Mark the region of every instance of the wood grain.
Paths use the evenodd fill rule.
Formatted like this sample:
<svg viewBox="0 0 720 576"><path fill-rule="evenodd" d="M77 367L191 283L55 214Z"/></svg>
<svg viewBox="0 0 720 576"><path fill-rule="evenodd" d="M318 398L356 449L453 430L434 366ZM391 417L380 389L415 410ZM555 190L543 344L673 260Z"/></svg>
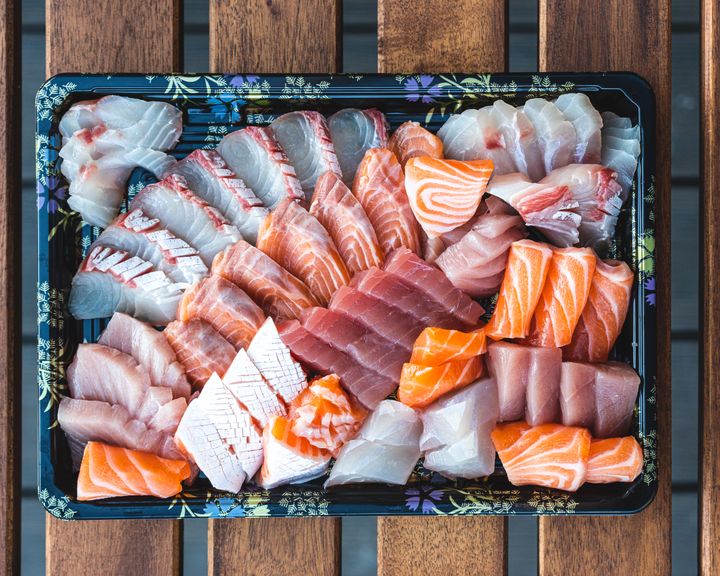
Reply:
<svg viewBox="0 0 720 576"><path fill-rule="evenodd" d="M342 63L341 27L342 23L341 1L337 0L210 0L210 66L212 71L221 72L290 73L331 73L340 71Z"/></svg>
<svg viewBox="0 0 720 576"><path fill-rule="evenodd" d="M46 9L47 49L47 74L52 75L62 72L168 72L181 70L181 0L175 0L124 0L120 2L98 2L94 0L47 0ZM181 573L181 553L182 523L178 521L59 521L48 514L46 528L46 562L48 575L102 574L107 575L177 575Z"/></svg>
<svg viewBox="0 0 720 576"><path fill-rule="evenodd" d="M447 71L451 72L502 71L507 70L507 3L503 0L461 0L450 2L439 0L378 0L378 71L387 73ZM507 572L507 523L505 519L493 517L425 517L378 517L378 574L382 576L409 576L417 574L445 576L466 574L496 576Z"/></svg>
<svg viewBox="0 0 720 576"><path fill-rule="evenodd" d="M544 71L597 71L616 70L637 72L649 81L655 92L657 109L656 172L656 259L658 334L657 396L658 400L658 458L659 488L654 502L641 514L620 518L544 518L540 520L539 543L539 562L541 575L582 574L586 575L629 574L656 576L671 573L671 470L670 385L670 73L670 0L627 1L622 0L539 0L539 66Z"/></svg>

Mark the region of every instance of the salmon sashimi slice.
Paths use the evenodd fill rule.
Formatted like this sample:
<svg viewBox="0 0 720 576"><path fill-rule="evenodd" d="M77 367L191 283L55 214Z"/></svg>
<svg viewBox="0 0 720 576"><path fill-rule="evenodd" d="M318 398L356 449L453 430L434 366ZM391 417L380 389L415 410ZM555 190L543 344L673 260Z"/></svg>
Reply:
<svg viewBox="0 0 720 576"><path fill-rule="evenodd" d="M229 280L245 291L266 314L278 320L299 318L302 309L318 305L317 301L305 284L264 253L246 242L240 241L216 256L212 268L212 272Z"/></svg>
<svg viewBox="0 0 720 576"><path fill-rule="evenodd" d="M367 151L356 173L352 188L353 194L360 202L375 230L383 253L387 255L393 250L403 246L418 254L421 250L421 245L419 228L411 209L405 189L405 180L402 167L393 153L384 148L372 148Z"/></svg>
<svg viewBox="0 0 720 576"><path fill-rule="evenodd" d="M632 482L642 473L643 463L643 451L637 440L631 436L626 437L592 440L590 448L586 482L595 484L602 483L625 482Z"/></svg>
<svg viewBox="0 0 720 576"><path fill-rule="evenodd" d="M533 427L524 422L515 422L506 424L498 424L492 432L492 439L509 480L515 486L529 485L542 486L572 492L576 491L585 481L591 442L591 435L587 429L575 427L568 427L557 424L544 424Z"/></svg>
<svg viewBox="0 0 720 576"><path fill-rule="evenodd" d="M236 352L233 346L207 322L194 318L187 322L176 321L169 324L164 333L175 352L179 361L185 366L187 376L194 389L201 389L215 371L221 374L226 371L234 358Z"/></svg>
<svg viewBox="0 0 720 576"><path fill-rule="evenodd" d="M310 213L325 227L336 246L351 276L373 266L382 266L383 255L374 229L363 208L350 190L334 172L326 172L317 181L310 209Z"/></svg>
<svg viewBox="0 0 720 576"><path fill-rule="evenodd" d="M409 160L416 157L443 158L443 143L438 137L424 128L417 122L408 121L400 125L394 132L389 140L388 147L404 168Z"/></svg>
<svg viewBox="0 0 720 576"><path fill-rule="evenodd" d="M420 225L429 238L436 238L466 223L475 215L493 171L493 164L491 160L475 160L469 161L449 160L427 157L416 157L409 160L405 168L405 184L410 205L415 216Z"/></svg>
<svg viewBox="0 0 720 576"><path fill-rule="evenodd" d="M553 252L549 245L525 239L513 243L510 250L503 280L492 317L486 328L486 335L496 340L507 338L523 338L528 335L532 318L544 286Z"/></svg>
<svg viewBox="0 0 720 576"><path fill-rule="evenodd" d="M229 342L237 349L244 348L248 346L252 338L265 320L263 312L242 289L217 274L213 274L186 290L178 309L178 320L186 322L194 318L198 318L208 323Z"/></svg>
<svg viewBox="0 0 720 576"><path fill-rule="evenodd" d="M106 445L99 442L89 442L85 449L77 485L77 497L80 502L120 496L155 496L159 498L168 498L182 492L182 482L191 476L190 465L185 460L172 460L158 457L152 454Z"/></svg>
<svg viewBox="0 0 720 576"><path fill-rule="evenodd" d="M587 301L573 334L571 342L563 348L563 359L581 362L605 362L622 329L628 310L634 278L633 272L626 263L614 260L597 260Z"/></svg>
<svg viewBox="0 0 720 576"><path fill-rule="evenodd" d="M437 366L445 362L465 360L484 354L487 350L486 337L482 328L469 333L435 327L428 327L423 330L414 345L410 362L416 364L427 366Z"/></svg>
<svg viewBox="0 0 720 576"><path fill-rule="evenodd" d="M423 408L446 393L467 385L481 377L484 371L484 365L481 357L476 356L466 360L451 361L435 366L426 366L410 363L406 363L403 367L398 390L398 399L405 404L413 408Z"/></svg>
<svg viewBox="0 0 720 576"><path fill-rule="evenodd" d="M349 187L352 183L357 169L366 151L371 148L386 147L388 139L388 125L384 114L379 110L374 108L363 110L352 108L346 108L335 113L328 118L328 125L338 161L342 171L344 181Z"/></svg>
<svg viewBox="0 0 720 576"><path fill-rule="evenodd" d="M318 448L309 442L306 438L298 436L293 432L293 423L283 416L274 416L264 428L263 437L264 460L255 480L258 485L265 489L270 489L287 483L301 483L322 476L327 470L331 456L328 451Z"/></svg>
<svg viewBox="0 0 720 576"><path fill-rule="evenodd" d="M305 282L321 305L326 305L332 295L339 287L348 283L350 278L348 271L332 239L323 225L296 202L288 199L282 201L262 224L258 233L257 247L293 274Z"/></svg>
<svg viewBox="0 0 720 576"><path fill-rule="evenodd" d="M573 333L587 301L594 272L597 258L593 250L589 248L555 248L553 252L544 286L533 316L527 341L532 345L559 348L571 343Z"/></svg>

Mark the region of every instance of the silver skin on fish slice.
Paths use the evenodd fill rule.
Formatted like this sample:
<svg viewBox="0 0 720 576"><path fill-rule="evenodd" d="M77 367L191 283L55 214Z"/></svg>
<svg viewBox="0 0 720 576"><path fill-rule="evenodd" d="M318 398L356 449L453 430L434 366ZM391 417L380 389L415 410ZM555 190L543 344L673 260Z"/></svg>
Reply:
<svg viewBox="0 0 720 576"><path fill-rule="evenodd" d="M346 108L335 113L328 118L328 126L335 153L342 173L342 179L346 185L351 186L358 167L366 151L371 148L386 147L388 140L388 126L384 115L377 109L362 110L354 108Z"/></svg>

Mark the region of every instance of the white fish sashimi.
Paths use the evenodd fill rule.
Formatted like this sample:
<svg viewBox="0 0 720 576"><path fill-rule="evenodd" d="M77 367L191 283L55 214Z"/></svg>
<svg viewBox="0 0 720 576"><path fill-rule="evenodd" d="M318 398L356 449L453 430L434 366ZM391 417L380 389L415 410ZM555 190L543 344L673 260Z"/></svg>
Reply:
<svg viewBox="0 0 720 576"><path fill-rule="evenodd" d="M69 300L69 311L77 319L109 318L114 312L123 312L154 325L165 325L174 320L182 294L181 288L150 263L125 251L103 246L97 246L91 250L73 279Z"/></svg>
<svg viewBox="0 0 720 576"><path fill-rule="evenodd" d="M173 399L173 400L160 406L155 414L153 415L148 424L149 428L156 430L164 434L173 436L187 408L187 400L183 397Z"/></svg>
<svg viewBox="0 0 720 576"><path fill-rule="evenodd" d="M149 423L161 407L173 401L173 393L170 388L162 386L150 386L147 390L137 414L138 419L143 421Z"/></svg>
<svg viewBox="0 0 720 576"><path fill-rule="evenodd" d="M198 250L204 263L210 268L215 255L226 247L235 243L242 238L238 229L227 221L220 212L195 194L187 187L185 179L181 176L173 174L158 183L149 185L136 195L130 205L130 210L141 209L146 216L157 218L164 227L175 235L182 238Z"/></svg>
<svg viewBox="0 0 720 576"><path fill-rule="evenodd" d="M545 174L545 170L542 152L532 123L522 110L501 100L495 100L490 113L496 123L501 134L506 148L514 161L517 171L527 176L532 181L540 180Z"/></svg>
<svg viewBox="0 0 720 576"><path fill-rule="evenodd" d="M600 114L595 108L587 95L582 93L570 93L559 96L555 101L555 105L572 124L576 133L576 147L572 163L587 163L598 164L601 159L601 130L603 126L603 120Z"/></svg>
<svg viewBox="0 0 720 576"><path fill-rule="evenodd" d="M386 147L388 140L388 125L383 113L376 109L361 110L354 108L348 108L336 112L328 118L328 125L332 142L342 174L342 179L346 185L351 186L358 167L366 151L371 148Z"/></svg>
<svg viewBox="0 0 720 576"><path fill-rule="evenodd" d="M197 149L180 161L172 168L172 172L183 176L187 181L189 186L195 193L220 211L230 223L236 226L245 240L253 244L255 243L259 226L268 213L262 202L246 184L232 172L217 151Z"/></svg>
<svg viewBox="0 0 720 576"><path fill-rule="evenodd" d="M269 127L250 126L226 135L219 144L217 150L233 172L249 187L268 209L272 209L285 198L304 201L305 197L293 167Z"/></svg>
<svg viewBox="0 0 720 576"><path fill-rule="evenodd" d="M632 126L632 121L628 118L622 118L611 112L604 112L602 116L604 123L602 134L602 145L601 164L616 171L618 175L618 181L622 187L622 196L623 202L628 198L637 168L639 155L641 151L640 142L640 131L639 126Z"/></svg>
<svg viewBox="0 0 720 576"><path fill-rule="evenodd" d="M538 98L527 100L522 109L533 125L541 148L546 174L555 169L572 163L576 151L577 137L574 126L564 115L553 102Z"/></svg>

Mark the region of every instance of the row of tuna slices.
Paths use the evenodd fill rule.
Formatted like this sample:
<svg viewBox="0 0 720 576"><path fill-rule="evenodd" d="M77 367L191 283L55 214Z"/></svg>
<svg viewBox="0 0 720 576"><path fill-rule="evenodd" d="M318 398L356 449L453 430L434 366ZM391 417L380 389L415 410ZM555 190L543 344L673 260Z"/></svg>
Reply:
<svg viewBox="0 0 720 576"><path fill-rule="evenodd" d="M68 440L75 467L79 465L87 441L97 441L130 449L153 453L161 457L173 459L181 457L172 440L173 435L187 406L191 391L185 372L162 333L151 326L124 314L116 313L101 336L98 344L80 344L76 355L67 372L70 397L62 398L58 413L58 421Z"/></svg>

